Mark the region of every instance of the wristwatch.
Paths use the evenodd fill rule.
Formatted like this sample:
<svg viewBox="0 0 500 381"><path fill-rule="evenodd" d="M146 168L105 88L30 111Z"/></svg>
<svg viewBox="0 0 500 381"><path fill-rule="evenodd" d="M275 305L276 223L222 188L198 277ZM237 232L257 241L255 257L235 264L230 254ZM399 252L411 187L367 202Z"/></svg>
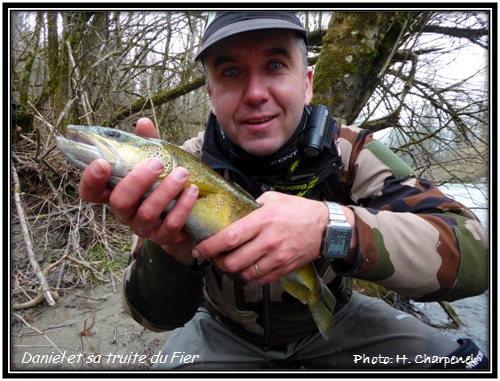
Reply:
<svg viewBox="0 0 500 381"><path fill-rule="evenodd" d="M322 255L328 258L335 259L344 259L347 255L349 250L352 232L352 228L347 221L344 213L341 207L338 203L325 201L329 211L329 222L326 226L323 234L322 251Z"/></svg>

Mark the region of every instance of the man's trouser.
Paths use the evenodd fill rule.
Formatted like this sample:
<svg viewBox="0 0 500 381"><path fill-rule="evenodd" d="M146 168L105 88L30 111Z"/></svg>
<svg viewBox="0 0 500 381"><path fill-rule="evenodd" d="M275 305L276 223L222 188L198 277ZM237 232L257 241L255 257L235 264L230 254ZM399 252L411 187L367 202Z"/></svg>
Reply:
<svg viewBox="0 0 500 381"><path fill-rule="evenodd" d="M484 368L488 366L486 356L469 340L465 341L468 345L462 345L423 323L415 317L394 309L381 300L353 293L351 300L335 315L336 321L330 340L326 341L318 332L286 346L266 350L240 337L215 320L204 307L200 308L193 319L183 327L174 330L160 354L152 357L153 369L247 369L284 368L298 366L308 369L392 369L396 368L415 369L440 368Z"/></svg>

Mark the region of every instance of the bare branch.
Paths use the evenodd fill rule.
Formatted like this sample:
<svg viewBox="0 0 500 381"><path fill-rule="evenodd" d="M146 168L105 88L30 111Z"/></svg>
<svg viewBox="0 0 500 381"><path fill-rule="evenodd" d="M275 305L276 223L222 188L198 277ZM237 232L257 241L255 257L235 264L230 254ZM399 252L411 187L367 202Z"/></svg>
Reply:
<svg viewBox="0 0 500 381"><path fill-rule="evenodd" d="M205 77L201 76L186 84L181 85L174 89L155 95L150 98L139 99L135 101L129 106L124 108L111 117L107 123L112 126L123 119L138 112L151 108L153 105L158 106L178 98L192 91L201 87L205 84Z"/></svg>
<svg viewBox="0 0 500 381"><path fill-rule="evenodd" d="M54 306L55 302L43 273L39 266L34 253L29 231L20 196L21 192L19 180L15 166L11 165L12 176L14 183L14 198L21 227L29 261L35 272L39 281L43 295L49 306Z"/></svg>
<svg viewBox="0 0 500 381"><path fill-rule="evenodd" d="M427 25L422 29L426 33L434 33L441 34L453 37L464 38L475 44L479 45L483 48L487 48L483 42L479 41L481 37L488 36L490 31L486 28L473 29L469 28L448 27L437 25Z"/></svg>

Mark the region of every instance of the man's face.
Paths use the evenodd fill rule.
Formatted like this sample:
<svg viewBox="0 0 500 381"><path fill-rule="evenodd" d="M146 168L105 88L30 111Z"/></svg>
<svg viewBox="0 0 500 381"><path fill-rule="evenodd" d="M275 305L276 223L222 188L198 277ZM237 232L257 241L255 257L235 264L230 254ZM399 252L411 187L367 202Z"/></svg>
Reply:
<svg viewBox="0 0 500 381"><path fill-rule="evenodd" d="M212 109L223 129L231 141L253 155L263 156L272 154L282 147L292 135L301 120L304 106L310 103L312 96L312 71L309 67L306 74L301 52L292 32L273 30L242 34L226 39L209 49L204 61L208 76L208 88Z"/></svg>

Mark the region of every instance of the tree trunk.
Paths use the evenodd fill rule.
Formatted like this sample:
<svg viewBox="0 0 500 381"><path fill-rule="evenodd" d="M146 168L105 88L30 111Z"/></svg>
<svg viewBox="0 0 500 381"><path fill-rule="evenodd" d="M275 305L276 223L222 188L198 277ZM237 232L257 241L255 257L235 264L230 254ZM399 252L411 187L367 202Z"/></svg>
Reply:
<svg viewBox="0 0 500 381"><path fill-rule="evenodd" d="M348 124L353 123L356 117L366 103L381 80L380 74L391 54L403 26L405 15L394 12L338 12L333 14L323 41L323 47L316 65L314 80L315 103L321 103L327 105L332 111L333 115L346 120Z"/></svg>
<svg viewBox="0 0 500 381"><path fill-rule="evenodd" d="M32 110L29 109L28 104L30 97L30 87L32 78L33 66L38 52L40 41L40 35L43 24L43 12L37 12L35 28L33 34L33 51L28 52L26 62L20 76L19 97L19 103L14 105L12 115L13 120L12 122L14 127L19 127L23 133L30 133L33 129L33 121L34 119Z"/></svg>

